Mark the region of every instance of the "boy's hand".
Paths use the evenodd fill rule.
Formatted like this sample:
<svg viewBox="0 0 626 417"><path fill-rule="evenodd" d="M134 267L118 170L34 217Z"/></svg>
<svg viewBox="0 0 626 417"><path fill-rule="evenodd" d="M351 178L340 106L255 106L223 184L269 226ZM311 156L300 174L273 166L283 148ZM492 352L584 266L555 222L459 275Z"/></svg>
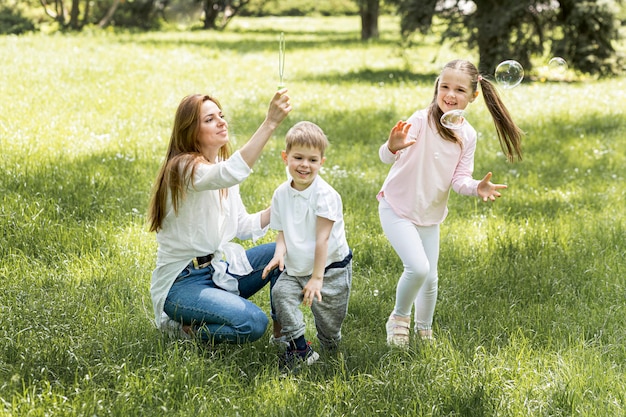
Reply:
<svg viewBox="0 0 626 417"><path fill-rule="evenodd" d="M312 305L314 299L317 298L318 302L321 302L322 300L321 290L323 285L323 278L311 278L305 286L302 291L303 295L303 304L309 307Z"/></svg>

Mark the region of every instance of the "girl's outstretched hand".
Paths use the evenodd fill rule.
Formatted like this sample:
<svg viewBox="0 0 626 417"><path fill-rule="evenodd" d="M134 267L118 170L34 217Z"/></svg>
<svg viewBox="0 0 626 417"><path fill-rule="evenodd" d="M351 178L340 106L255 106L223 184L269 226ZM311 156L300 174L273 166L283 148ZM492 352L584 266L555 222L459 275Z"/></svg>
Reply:
<svg viewBox="0 0 626 417"><path fill-rule="evenodd" d="M410 139L406 136L408 136L409 129L413 126L409 123L400 120L392 129L389 135L389 138L387 142L387 146L392 153L395 153L400 150L408 147L412 145L416 142L416 139Z"/></svg>
<svg viewBox="0 0 626 417"><path fill-rule="evenodd" d="M507 188L507 185L501 184L495 184L491 183L492 172L488 172L478 185L477 191L480 198L481 197L484 202L487 202L488 200L495 201L496 198L502 196L497 190Z"/></svg>

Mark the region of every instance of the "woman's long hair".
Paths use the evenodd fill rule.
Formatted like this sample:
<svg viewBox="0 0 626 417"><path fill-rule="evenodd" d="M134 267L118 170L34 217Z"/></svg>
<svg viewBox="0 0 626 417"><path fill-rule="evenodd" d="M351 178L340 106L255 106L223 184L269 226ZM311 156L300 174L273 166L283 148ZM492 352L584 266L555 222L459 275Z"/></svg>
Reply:
<svg viewBox="0 0 626 417"><path fill-rule="evenodd" d="M154 185L148 213L149 231L158 232L161 228L166 212L166 199L169 190L174 211L177 214L180 203L184 198L193 176L198 163L213 163L217 161L207 161L201 151L198 139L201 121L201 106L206 101L213 101L221 111L223 109L217 99L207 95L195 94L186 97L182 100L177 109L166 157L161 166ZM228 144L221 147L218 154L218 161L226 160L230 155L230 148Z"/></svg>

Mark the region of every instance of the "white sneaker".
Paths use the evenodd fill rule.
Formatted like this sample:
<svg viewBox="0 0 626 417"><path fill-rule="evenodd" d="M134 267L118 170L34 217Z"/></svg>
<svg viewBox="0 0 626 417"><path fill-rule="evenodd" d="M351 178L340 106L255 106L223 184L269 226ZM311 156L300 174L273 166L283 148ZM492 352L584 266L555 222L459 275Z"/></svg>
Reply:
<svg viewBox="0 0 626 417"><path fill-rule="evenodd" d="M406 347L409 343L410 323L410 317L406 318L396 316L392 314L386 323L387 343L390 346Z"/></svg>
<svg viewBox="0 0 626 417"><path fill-rule="evenodd" d="M421 340L427 342L433 342L435 339L433 335L432 329L419 329L415 328L415 333L418 334Z"/></svg>
<svg viewBox="0 0 626 417"><path fill-rule="evenodd" d="M162 313L160 325L160 330L165 333L169 336L176 339L191 339L191 335L184 331L182 323L176 321L171 319L166 313Z"/></svg>

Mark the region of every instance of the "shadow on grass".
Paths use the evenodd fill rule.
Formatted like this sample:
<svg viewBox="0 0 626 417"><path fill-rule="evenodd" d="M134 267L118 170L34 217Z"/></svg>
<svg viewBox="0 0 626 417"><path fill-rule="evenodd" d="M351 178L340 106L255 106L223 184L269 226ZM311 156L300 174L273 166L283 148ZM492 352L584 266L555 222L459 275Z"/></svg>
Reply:
<svg viewBox="0 0 626 417"><path fill-rule="evenodd" d="M350 84L359 83L369 84L382 86L386 85L395 86L404 84L408 84L422 86L428 86L432 85L434 90L434 81L439 74L433 72L429 73L417 73L408 70L392 69L377 69L377 70L365 68L358 71L353 71L346 73L327 73L322 75L308 76L301 76L302 81L326 83L333 85L348 83Z"/></svg>
<svg viewBox="0 0 626 417"><path fill-rule="evenodd" d="M142 44L160 48L171 48L184 46L201 48L206 49L210 48L218 51L231 51L239 54L263 52L274 52L278 50L278 31L256 31L254 32L238 32L238 36L230 40L225 37L213 40L211 32L193 32L198 36L194 38L182 37L172 39L149 37L142 38L136 37L131 37L125 40L121 38L120 43ZM297 40L286 39L286 53L296 50L329 49L337 48L355 50L366 49L374 45L379 46L393 48L400 45L397 41L389 39L382 39L366 41L361 41L356 33L336 32L329 31L322 33L313 33L309 32L295 33L301 38ZM310 39L301 39L306 37Z"/></svg>

